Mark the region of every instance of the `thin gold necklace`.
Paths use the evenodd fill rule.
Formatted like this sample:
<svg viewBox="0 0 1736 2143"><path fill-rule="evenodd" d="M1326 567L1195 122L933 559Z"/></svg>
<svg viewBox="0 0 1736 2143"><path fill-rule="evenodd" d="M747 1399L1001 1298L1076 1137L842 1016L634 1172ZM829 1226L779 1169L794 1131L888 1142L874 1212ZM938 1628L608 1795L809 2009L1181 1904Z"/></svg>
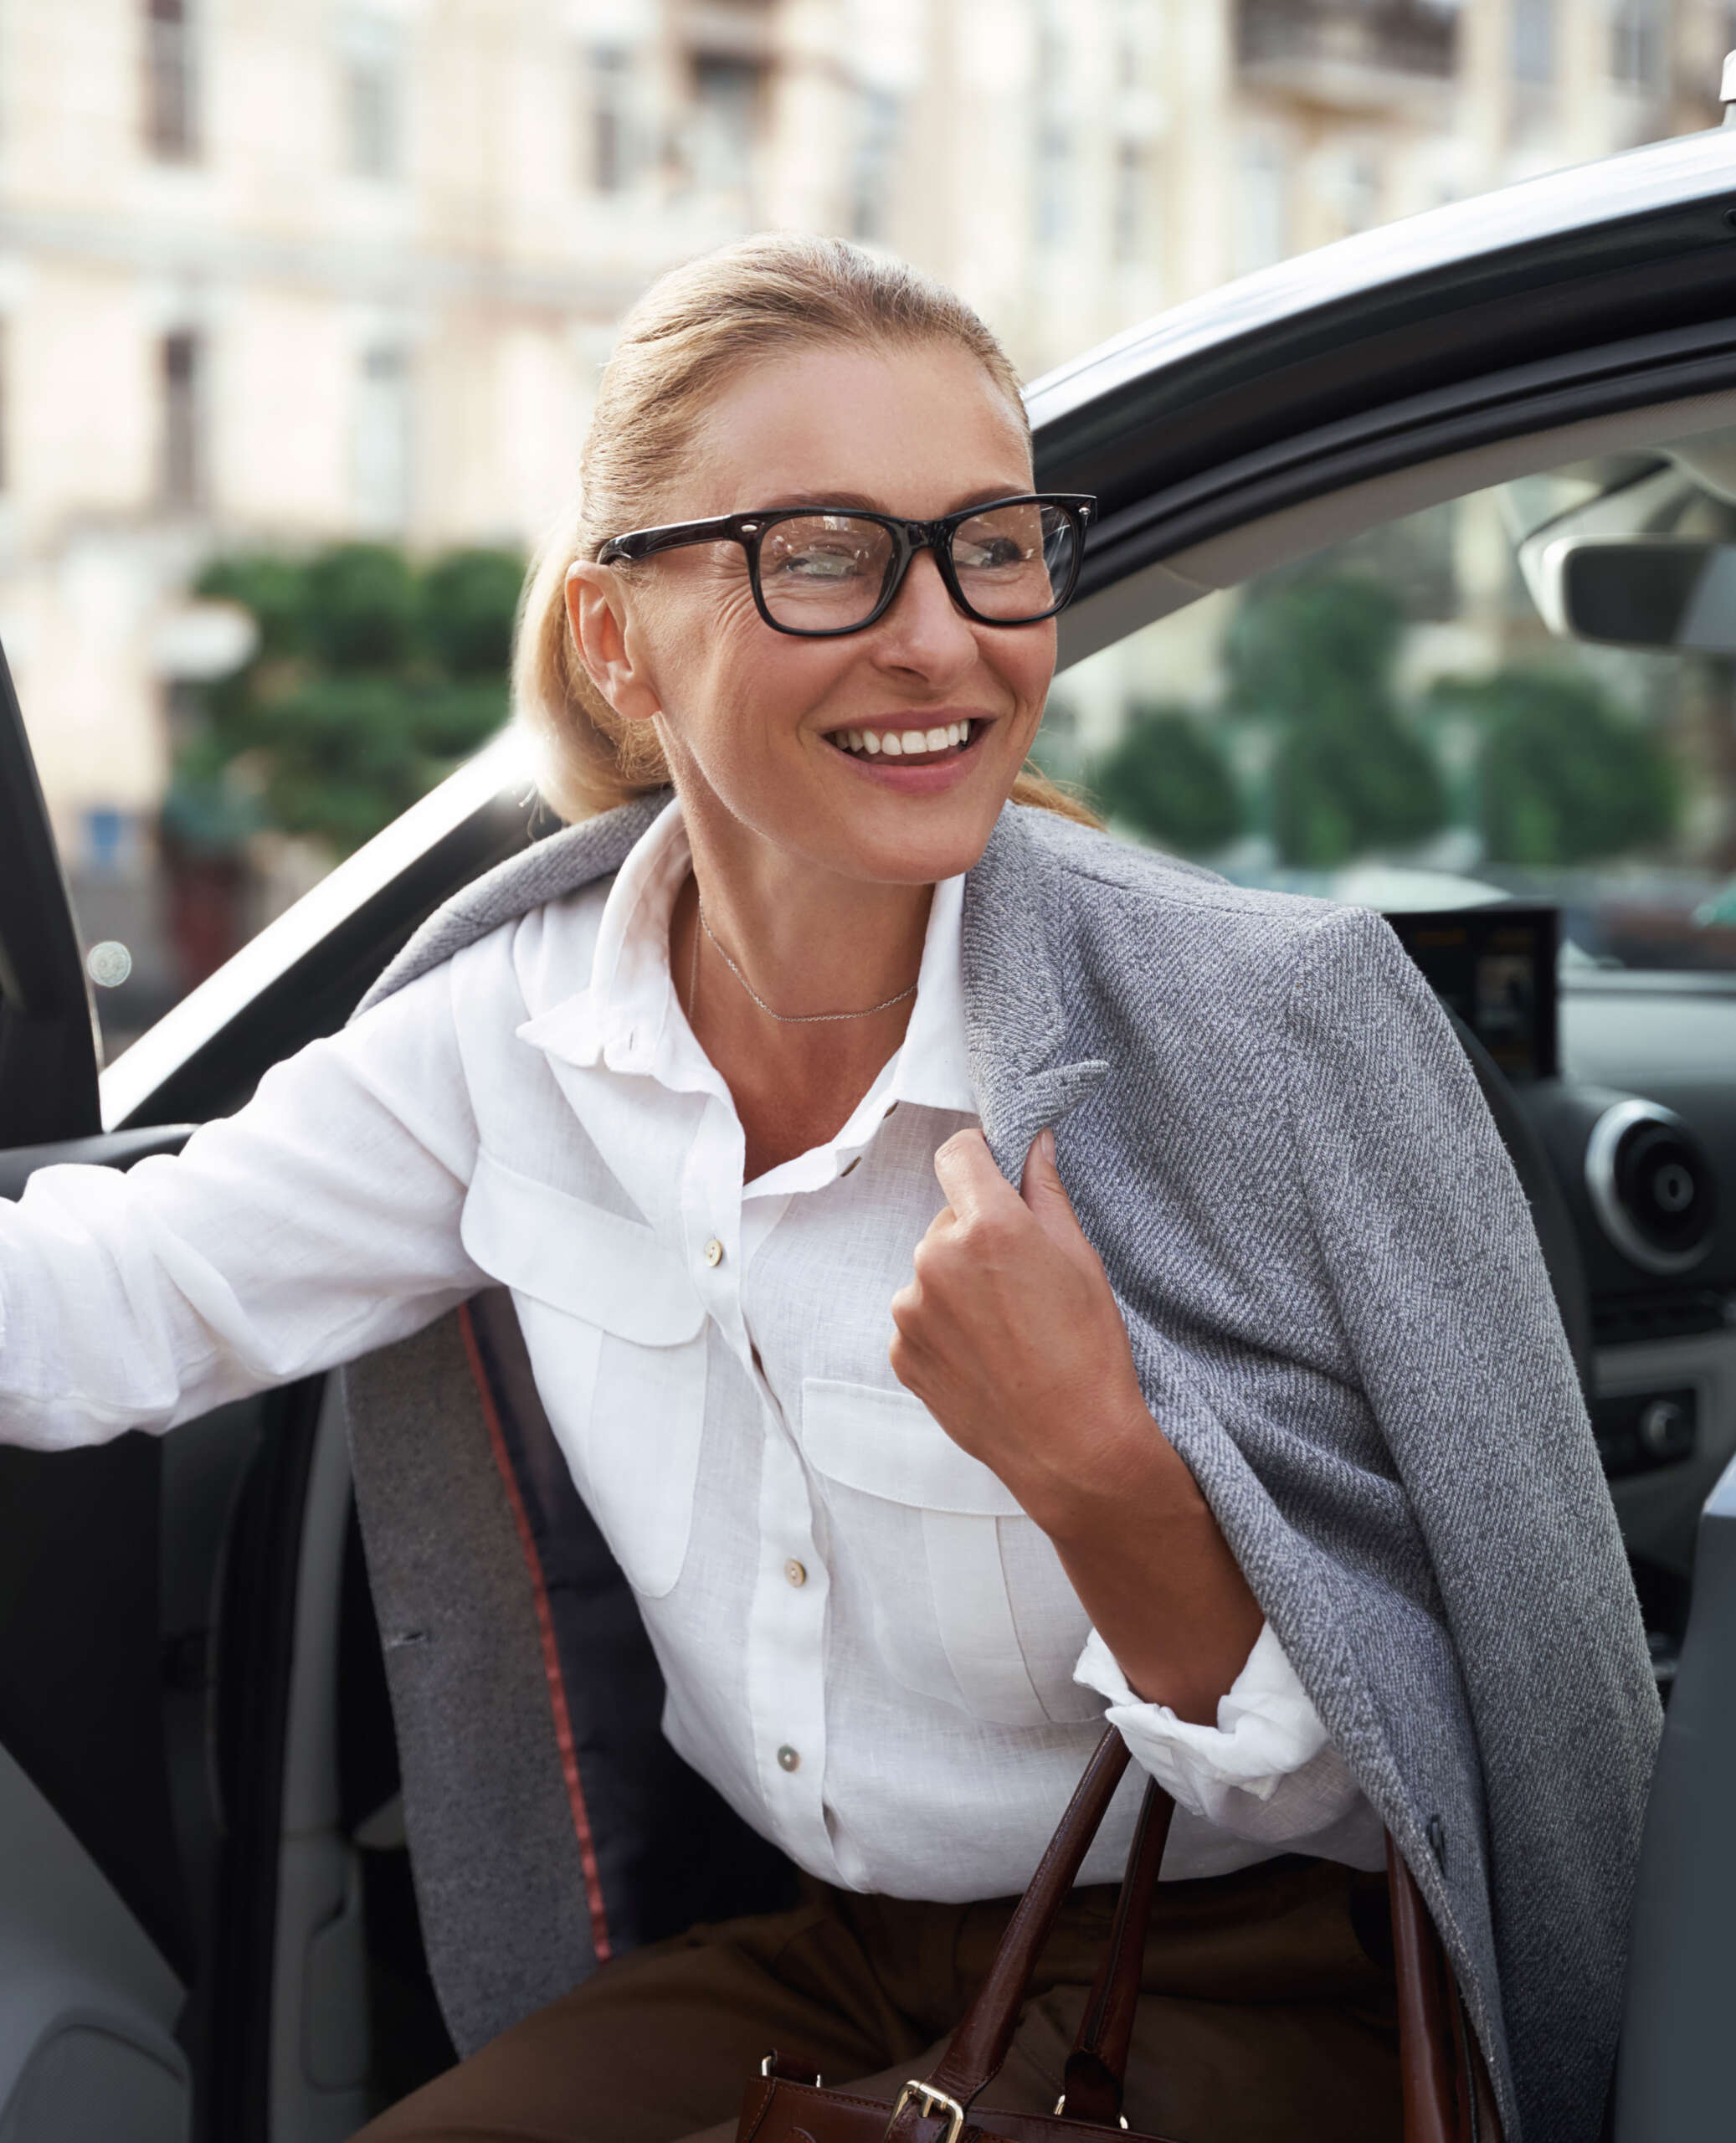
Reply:
<svg viewBox="0 0 1736 2143"><path fill-rule="evenodd" d="M700 926L726 964L755 1005L771 1019L780 1024L812 1024L847 1021L868 1017L891 1008L915 995L918 985L915 984L876 1005L860 1010L790 1016L775 1011L758 993L714 934L705 915L701 899L696 897ZM691 1025L693 1005L696 1003L698 936L696 933L690 981L689 1021Z"/></svg>

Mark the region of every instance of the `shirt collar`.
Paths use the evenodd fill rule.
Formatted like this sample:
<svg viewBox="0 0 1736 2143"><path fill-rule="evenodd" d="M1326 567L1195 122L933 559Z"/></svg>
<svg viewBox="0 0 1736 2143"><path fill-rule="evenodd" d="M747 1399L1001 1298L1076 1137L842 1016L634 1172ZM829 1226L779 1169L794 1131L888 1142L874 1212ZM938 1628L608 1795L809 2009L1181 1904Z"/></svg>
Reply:
<svg viewBox="0 0 1736 2143"><path fill-rule="evenodd" d="M648 827L623 862L605 900L595 942L589 987L520 1025L520 1038L577 1066L650 1074L673 1089L716 1087L717 1076L697 1047L676 1001L669 966L669 926L674 902L691 869L691 852L678 799L673 799ZM915 1000L903 1043L832 1144L836 1149L864 1144L891 1106L901 1102L975 1114L977 1107L968 1077L962 974L963 876L937 883L928 918Z"/></svg>

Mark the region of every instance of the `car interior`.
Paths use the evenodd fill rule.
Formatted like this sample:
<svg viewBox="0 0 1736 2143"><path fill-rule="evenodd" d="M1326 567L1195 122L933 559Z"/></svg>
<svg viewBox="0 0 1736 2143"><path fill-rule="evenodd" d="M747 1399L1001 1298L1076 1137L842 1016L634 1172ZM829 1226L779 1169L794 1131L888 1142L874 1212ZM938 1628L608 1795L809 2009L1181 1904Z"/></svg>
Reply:
<svg viewBox="0 0 1736 2143"><path fill-rule="evenodd" d="M0 1591L8 1626L41 1632L28 1662L0 1665L0 2143L103 2135L335 2143L538 1994L596 1933L562 1783L544 1635L523 1589L472 1670L499 1698L456 1755L414 1694L418 1627L455 1584L446 1542L406 1558L383 1453L437 1416L441 1449L472 1467L490 1580L571 1551L578 1519L514 1507L511 1471L495 1462L512 1334L499 1303L454 1317L375 1363L222 1410L147 1447L139 1436L66 1457L0 1451L0 1483L31 1483L0 1524ZM1713 967L1622 962L1585 917L1442 866L1374 871L1339 893L1384 909L1455 1015L1528 1193L1568 1329L1579 1341L1590 1409L1666 1693L1682 1656L1702 1506L1736 1449L1736 979ZM1095 588L1066 619L1057 710L1117 661L1207 692L1224 630L1251 586L1323 573L1377 578L1404 609L1406 659L1450 682L1437 703L1451 725L1451 681L1476 658L1466 619L1481 606L1516 615L1550 660L1690 703L1736 675L1736 393L1718 390L1559 422L1385 470L1249 517ZM293 928L326 949L316 986L249 987L249 1017L156 1078L150 1036L119 1064L107 1142L3 1157L0 1192L58 1151L126 1162L177 1144L189 1123L238 1106L269 1062L341 1020L420 916L485 866L548 827L511 758L495 757L359 857ZM523 1853L480 1899L454 1889L466 1834L439 1801L442 1765L510 1774ZM693 1877L763 1897L779 1878L743 1838L706 1832L696 1802L680 1817L699 1850ZM86 1598L93 1555L107 1572L100 1603ZM5 970L0 993L19 1002L29 983ZM699 1889L670 1895L671 1927Z"/></svg>

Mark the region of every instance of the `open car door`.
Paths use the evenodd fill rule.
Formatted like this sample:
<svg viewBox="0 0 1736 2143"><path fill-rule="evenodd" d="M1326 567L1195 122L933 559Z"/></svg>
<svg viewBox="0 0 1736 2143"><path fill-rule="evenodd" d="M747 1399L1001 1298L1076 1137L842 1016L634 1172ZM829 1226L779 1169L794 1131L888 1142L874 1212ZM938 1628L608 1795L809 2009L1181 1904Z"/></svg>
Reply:
<svg viewBox="0 0 1736 2143"><path fill-rule="evenodd" d="M191 2134L190 2058L177 2037L194 1962L193 1916L170 1805L163 1730L159 1564L161 1453L149 1439L130 1435L103 1447L61 1456L0 1447L0 2135L9 2143L105 2134L170 2143ZM68 1146L82 1156L121 1159L165 1142L162 1133L100 1138L95 1028L71 911L9 676L0 658L0 1189L15 1197L34 1165Z"/></svg>
<svg viewBox="0 0 1736 2143"><path fill-rule="evenodd" d="M318 1379L224 1409L163 1439L132 1432L90 1447L49 1452L0 1446L0 2143L185 2143L292 2136L296 2143L336 2143L367 2117L367 2043L354 1854L339 1835L331 1739L309 1735L291 1759L295 1662L321 1661L320 1632L297 1626L306 1515L322 1480L337 1519L320 1530L324 1554L342 1557L348 1479ZM192 1127L162 1121L105 1133L100 1109L97 1037L74 917L11 680L0 655L0 1196L18 1198L36 1169L71 1160L123 1167L180 1147ZM335 1565L318 1591L336 1601L342 1571Z"/></svg>

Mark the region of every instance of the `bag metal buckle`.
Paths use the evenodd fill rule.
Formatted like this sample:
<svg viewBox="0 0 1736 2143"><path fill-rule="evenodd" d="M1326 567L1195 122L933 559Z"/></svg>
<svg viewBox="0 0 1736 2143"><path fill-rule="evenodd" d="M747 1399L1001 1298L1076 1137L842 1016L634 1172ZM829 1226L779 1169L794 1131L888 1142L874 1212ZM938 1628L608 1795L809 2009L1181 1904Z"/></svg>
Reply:
<svg viewBox="0 0 1736 2143"><path fill-rule="evenodd" d="M797 2080L794 2076L787 2076L775 2065L780 2058L774 2049L763 2058L760 2072L763 2078L791 2081ZM815 2071L812 2077L812 2087L817 2089L822 2086L822 2074Z"/></svg>
<svg viewBox="0 0 1736 2143"><path fill-rule="evenodd" d="M954 2099L922 2081L910 2079L902 2085L893 2107L886 2133L889 2135L903 2109L913 2100L920 2101L923 2113L931 2115L944 2112L948 2121L942 2143L958 2143L966 2117L964 2107Z"/></svg>

